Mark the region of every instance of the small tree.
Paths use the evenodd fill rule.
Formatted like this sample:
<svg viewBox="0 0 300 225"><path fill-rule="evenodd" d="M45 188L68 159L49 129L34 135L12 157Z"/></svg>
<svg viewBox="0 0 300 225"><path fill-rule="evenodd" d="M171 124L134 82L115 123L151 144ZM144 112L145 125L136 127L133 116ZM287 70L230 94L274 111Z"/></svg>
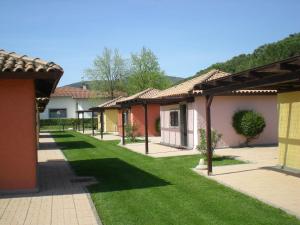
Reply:
<svg viewBox="0 0 300 225"><path fill-rule="evenodd" d="M245 143L247 147L248 146L250 142L254 139L258 138L266 126L265 121L262 115L258 113L251 110L241 110L236 112L233 116L232 125L237 133L244 136L246 139Z"/></svg>
<svg viewBox="0 0 300 225"><path fill-rule="evenodd" d="M200 130L199 128L199 133L200 139L199 137L200 142L198 146L197 145L197 150L199 151L202 156L206 158L207 154L207 147L206 134L206 130L202 128ZM216 132L218 131L213 130L212 129L211 134L212 151L214 151L218 143L222 136L223 135Z"/></svg>
<svg viewBox="0 0 300 225"><path fill-rule="evenodd" d="M138 126L135 124L129 124L125 126L126 137L132 142L136 142L136 140L138 133L137 135Z"/></svg>

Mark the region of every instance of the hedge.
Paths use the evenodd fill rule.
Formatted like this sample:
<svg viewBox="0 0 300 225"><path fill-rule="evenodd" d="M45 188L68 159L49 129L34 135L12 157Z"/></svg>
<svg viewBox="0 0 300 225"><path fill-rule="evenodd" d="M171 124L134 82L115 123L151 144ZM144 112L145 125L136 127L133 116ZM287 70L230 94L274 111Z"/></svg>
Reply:
<svg viewBox="0 0 300 225"><path fill-rule="evenodd" d="M76 118L56 118L54 119L40 119L40 126L49 126L64 125L68 125L70 126L79 122L78 121ZM92 123L92 119L90 118L85 118L84 121L85 124L90 124ZM97 122L97 118L94 118L94 123L96 126ZM80 124L82 121L82 119L80 119Z"/></svg>

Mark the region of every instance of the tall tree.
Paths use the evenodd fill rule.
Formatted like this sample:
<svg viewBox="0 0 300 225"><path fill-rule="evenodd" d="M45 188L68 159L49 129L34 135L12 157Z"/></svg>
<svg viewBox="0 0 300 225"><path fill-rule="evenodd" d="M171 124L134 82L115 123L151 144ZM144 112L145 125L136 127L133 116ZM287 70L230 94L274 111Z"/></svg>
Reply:
<svg viewBox="0 0 300 225"><path fill-rule="evenodd" d="M88 79L93 81L91 87L94 90L109 93L109 95L112 99L115 98L116 91L119 91L123 89L123 82L126 75L127 68L125 60L122 58L117 49L113 51L105 47L101 56L97 56L95 60L92 68L85 70L85 74L88 78Z"/></svg>
<svg viewBox="0 0 300 225"><path fill-rule="evenodd" d="M164 72L160 68L157 57L155 55L150 49L143 47L140 53L134 54L131 55L131 64L130 73L128 78L127 89L128 94L132 94L143 90L147 88L152 88L163 89L168 87L171 85L169 79L166 77Z"/></svg>

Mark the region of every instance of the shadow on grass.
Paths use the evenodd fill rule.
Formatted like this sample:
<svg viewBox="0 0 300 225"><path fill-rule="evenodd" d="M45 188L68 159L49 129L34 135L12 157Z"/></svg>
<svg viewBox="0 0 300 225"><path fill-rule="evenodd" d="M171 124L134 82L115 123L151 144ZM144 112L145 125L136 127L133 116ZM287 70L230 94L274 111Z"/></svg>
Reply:
<svg viewBox="0 0 300 225"><path fill-rule="evenodd" d="M93 145L88 142L84 141L65 141L63 142L56 142L60 149L64 150L75 149L82 149L95 148L97 147Z"/></svg>
<svg viewBox="0 0 300 225"><path fill-rule="evenodd" d="M106 158L102 159L95 159L87 160L71 161L70 163L78 175L83 176L92 176L96 177L100 184L93 185L89 187L90 192L94 193L101 192L107 192L127 190L136 189L140 189L154 187L159 187L163 186L170 185L170 183L156 176L138 168L121 160L117 158Z"/></svg>
<svg viewBox="0 0 300 225"><path fill-rule="evenodd" d="M40 136L38 137L43 138L68 138L75 137L74 135L70 134L54 134L50 135L46 134L40 134Z"/></svg>

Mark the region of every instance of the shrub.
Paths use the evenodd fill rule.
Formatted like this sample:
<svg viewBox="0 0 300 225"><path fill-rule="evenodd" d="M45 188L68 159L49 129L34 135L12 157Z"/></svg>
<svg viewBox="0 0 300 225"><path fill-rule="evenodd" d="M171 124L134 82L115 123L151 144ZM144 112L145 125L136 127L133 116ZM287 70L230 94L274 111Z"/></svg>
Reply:
<svg viewBox="0 0 300 225"><path fill-rule="evenodd" d="M200 142L198 146L197 144L197 149L201 154L202 156L206 157L207 155L207 149L206 134L206 130L201 128L200 130L199 128L199 133L200 139L199 137ZM222 136L223 135L216 132L218 131L212 130L211 132L211 136L212 150L213 152L216 147L218 143Z"/></svg>
<svg viewBox="0 0 300 225"><path fill-rule="evenodd" d="M52 119L40 119L40 125L41 127L46 126L63 126L61 125L68 126L72 126L76 124L78 124L78 122L77 118L54 118ZM84 120L86 127L91 127L92 121L92 119L90 118L85 118ZM94 125L96 128L97 122L97 118L94 118ZM79 121L80 125L82 123L82 119L80 119Z"/></svg>
<svg viewBox="0 0 300 225"><path fill-rule="evenodd" d="M155 129L158 134L160 134L161 131L160 118L157 118L155 122Z"/></svg>
<svg viewBox="0 0 300 225"><path fill-rule="evenodd" d="M126 137L132 142L136 142L136 138L138 134L137 135L138 126L135 124L129 124L125 126Z"/></svg>
<svg viewBox="0 0 300 225"><path fill-rule="evenodd" d="M243 135L246 139L245 144L248 146L251 141L256 138L261 134L265 127L266 126L265 121L262 115L258 113L251 110L241 110L237 112L233 115L233 117L232 124L235 130L238 134Z"/></svg>

